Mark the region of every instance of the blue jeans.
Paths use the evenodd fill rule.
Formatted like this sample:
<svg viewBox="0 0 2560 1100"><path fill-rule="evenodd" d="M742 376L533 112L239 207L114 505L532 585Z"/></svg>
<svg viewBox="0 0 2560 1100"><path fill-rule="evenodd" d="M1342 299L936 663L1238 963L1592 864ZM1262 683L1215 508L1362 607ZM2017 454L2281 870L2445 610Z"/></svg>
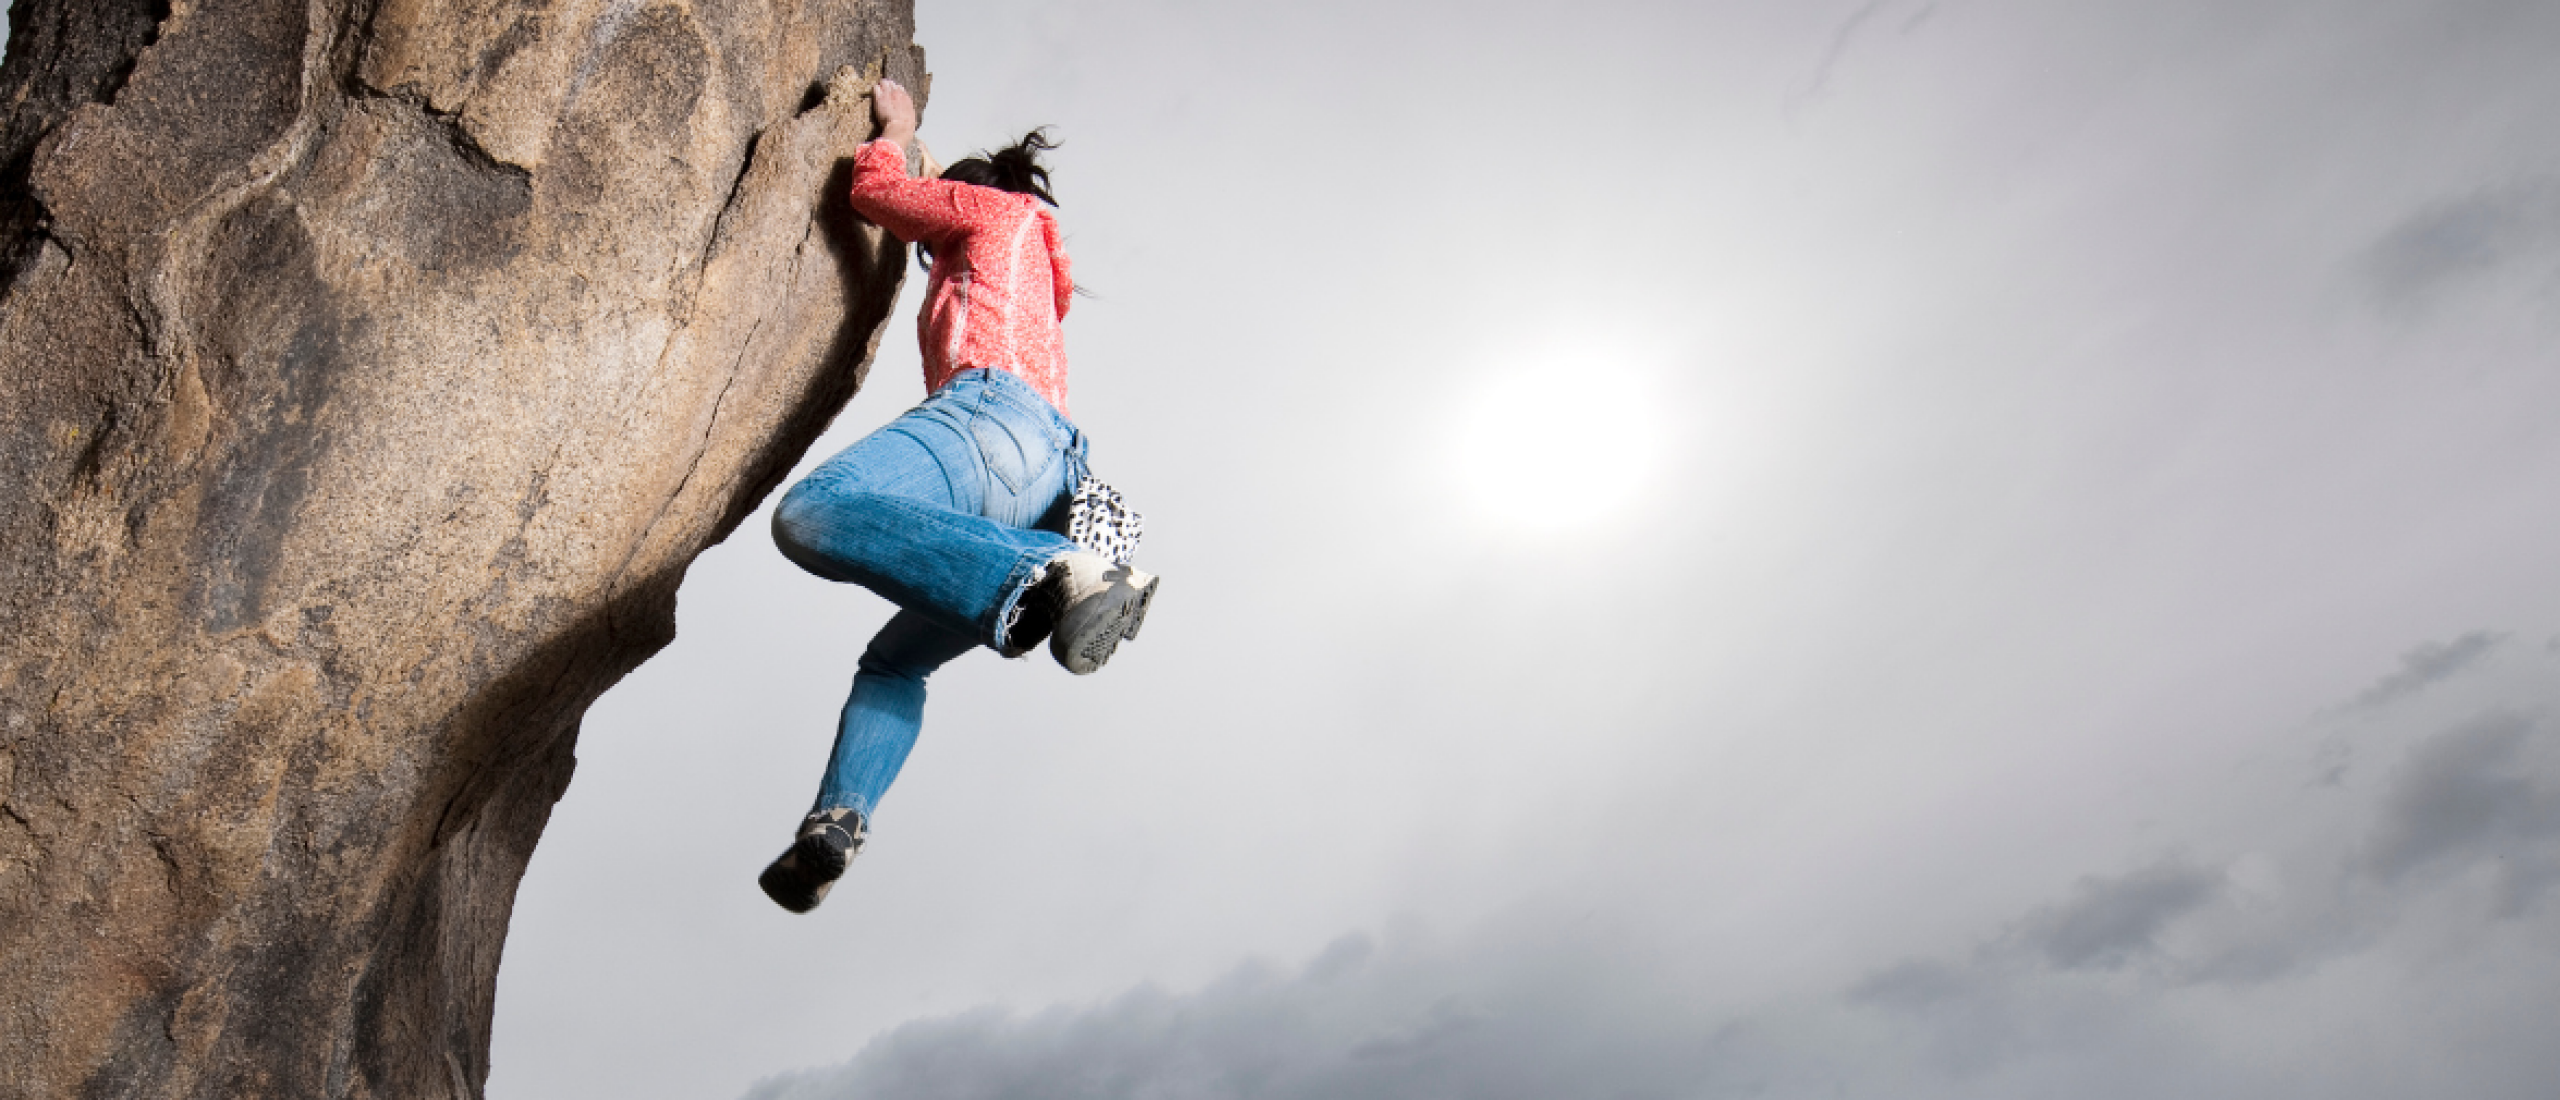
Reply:
<svg viewBox="0 0 2560 1100"><path fill-rule="evenodd" d="M788 491L774 513L774 538L786 557L820 578L863 585L900 607L860 658L815 810L852 809L869 817L910 753L922 724L926 679L934 670L981 644L1005 652L1003 633L1023 596L1047 563L1074 547L1061 533L1066 496L1085 465L1083 435L1029 386L1009 372L978 369L963 372L916 407L827 461Z"/></svg>

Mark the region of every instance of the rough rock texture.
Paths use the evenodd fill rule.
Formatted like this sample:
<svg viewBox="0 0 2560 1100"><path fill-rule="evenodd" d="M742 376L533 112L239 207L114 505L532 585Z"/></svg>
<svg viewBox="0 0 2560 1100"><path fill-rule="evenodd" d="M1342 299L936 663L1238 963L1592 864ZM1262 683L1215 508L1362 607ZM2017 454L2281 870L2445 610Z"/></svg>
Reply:
<svg viewBox="0 0 2560 1100"><path fill-rule="evenodd" d="M494 979L515 885L568 774L579 717L603 690L672 638L674 591L687 564L766 494L857 386L903 273L903 253L837 198L879 74L924 87L907 0L17 0L0 100L0 731L0 1097L476 1096L485 1078Z"/></svg>

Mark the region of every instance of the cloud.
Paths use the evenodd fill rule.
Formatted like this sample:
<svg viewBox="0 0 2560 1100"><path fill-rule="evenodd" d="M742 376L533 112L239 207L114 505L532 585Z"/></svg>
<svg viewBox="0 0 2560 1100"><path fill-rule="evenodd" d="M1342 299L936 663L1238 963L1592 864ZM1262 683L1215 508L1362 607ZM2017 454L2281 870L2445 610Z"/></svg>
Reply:
<svg viewBox="0 0 2560 1100"><path fill-rule="evenodd" d="M2485 631L2472 631L2450 641L2423 643L2402 654L2400 668L2379 680L2358 694L2354 705L2368 708L2379 707L2415 694L2476 664L2504 642L2505 634Z"/></svg>
<svg viewBox="0 0 2560 1100"><path fill-rule="evenodd" d="M2058 969L2114 969L2156 950L2158 936L2169 923L2216 898L2225 882L2221 870L2197 867L2178 860L2167 860L2116 878L2082 878L2071 899L2028 915L2020 932L2020 939Z"/></svg>
<svg viewBox="0 0 2560 1100"><path fill-rule="evenodd" d="M2491 867L2500 884L2502 908L2511 913L2529 904L2560 879L2560 788L2549 785L2551 736L2545 723L2516 714L2490 713L2417 745L2393 781L2382 818L2363 856L2366 870L2387 883L2424 873L2454 873L2471 867Z"/></svg>
<svg viewBox="0 0 2560 1100"><path fill-rule="evenodd" d="M1924 1010L1972 995L1978 988L1973 975L1964 964L1912 958L1874 972L1851 987L1847 996L1855 1002L1908 1011Z"/></svg>
<svg viewBox="0 0 2560 1100"><path fill-rule="evenodd" d="M2101 1053L2122 1045L2161 991L2180 984L2163 976L2186 967L2163 954L2161 939L2173 924L2225 895L2225 872L2173 856L2116 876L2084 876L2061 901L2036 907L1962 956L1908 959L1874 970L1848 987L1839 999L1845 1009L1882 1014L1895 1031L1914 1041L1923 1069L1959 1083L1996 1073L2003 1065L2038 1061L2060 1052ZM2142 974L2117 977L2140 963ZM1894 1075L1912 1081L1912 1069Z"/></svg>
<svg viewBox="0 0 2560 1100"><path fill-rule="evenodd" d="M2380 303L2397 311L2427 307L2448 295L2510 276L2539 277L2546 293L2560 276L2560 180L2536 179L2492 188L2416 211L2386 231L2361 259L2362 272Z"/></svg>
<svg viewBox="0 0 2560 1100"><path fill-rule="evenodd" d="M2560 878L2560 726L2549 716L2560 696L2547 659L2482 632L2417 647L2351 711L2330 718L2397 757L2393 765L2356 781L2287 791L2319 757L2267 769L2236 789L2234 817L2197 824L2219 855L2161 857L2122 874L2089 876L1956 951L1874 966L1842 991L1841 1002L1906 1028L1936 1069L1976 1083L2034 1064L2082 1063L2139 1050L2158 1067L2185 1066L2193 1081L2233 1095L2386 1095L2387 1086L2314 1061L2268 1064L2262 1052L2203 1037L2173 1038L2183 1020L2229 1018L2238 1038L2266 1032L2273 1014L2328 1022L2331 1027L2393 1029L2407 1046L2373 1061L2443 1059L2498 1028L2499 1013L2560 1011L2560 905L2550 901ZM2533 1095L2508 1083L2551 1079L2560 1057L2518 1041L2481 1063L2474 1095ZM2507 966L2543 985L2495 1009L2477 975ZM2390 1006L2423 1002L2474 1005L2453 1018L2420 1018ZM2428 707L2377 713L2374 706L2429 691ZM2237 1085L2252 1072L2269 1076L2255 1091Z"/></svg>
<svg viewBox="0 0 2560 1100"><path fill-rule="evenodd" d="M1665 1006L1665 987L1602 945L1539 934L1529 954L1520 940L1449 946L1414 937L1381 942L1356 933L1343 938L1295 972L1252 962L1190 994L1143 986L1103 1003L1023 1015L992 1009L912 1023L877 1039L846 1065L767 1080L746 1094L752 1100L933 1097L942 1100L1216 1100L1249 1097L1339 1100L1671 1095L1711 1075L1681 1013Z"/></svg>
<svg viewBox="0 0 2560 1100"><path fill-rule="evenodd" d="M2235 776L2222 809L2192 816L2191 833L2115 870L2066 878L1928 951L1846 959L1831 979L1805 972L1753 986L1663 965L1697 955L1644 931L1530 916L1447 940L1413 931L1346 935L1299 967L1250 962L1191 992L1143 986L1102 1001L1025 1013L994 1007L913 1022L874 1039L848 1062L762 1081L748 1100L1099 1100L1325 1100L1583 1097L2125 1098L2164 1095L2381 1100L2426 1080L2429 1094L2533 1098L2560 1076L2560 1052L2523 1023L2560 1015L2560 772L2560 684L2546 655L2479 633L2416 648L2369 694L2388 701L2426 691L2425 706L2334 711L2316 721L2348 727L2392 764L2322 787L2303 783L2325 729L2304 730L2300 755ZM1802 945L1787 942L1721 944L1731 961Z"/></svg>

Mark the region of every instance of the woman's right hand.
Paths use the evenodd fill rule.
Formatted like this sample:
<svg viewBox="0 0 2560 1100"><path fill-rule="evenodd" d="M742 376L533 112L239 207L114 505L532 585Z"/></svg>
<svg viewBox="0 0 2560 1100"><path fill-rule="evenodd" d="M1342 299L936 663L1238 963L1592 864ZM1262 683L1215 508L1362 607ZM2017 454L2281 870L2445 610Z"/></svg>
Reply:
<svg viewBox="0 0 2560 1100"><path fill-rule="evenodd" d="M874 117L879 126L879 139L893 141L903 148L913 145L917 123L916 109L910 93L895 81L883 79L872 89L871 98Z"/></svg>

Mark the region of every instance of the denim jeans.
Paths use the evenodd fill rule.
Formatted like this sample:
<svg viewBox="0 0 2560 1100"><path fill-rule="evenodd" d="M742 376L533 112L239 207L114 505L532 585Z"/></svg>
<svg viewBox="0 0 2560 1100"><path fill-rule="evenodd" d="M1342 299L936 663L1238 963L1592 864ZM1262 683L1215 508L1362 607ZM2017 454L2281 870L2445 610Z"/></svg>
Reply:
<svg viewBox="0 0 2560 1100"><path fill-rule="evenodd" d="M820 578L863 585L900 607L860 659L815 810L852 809L869 817L910 753L921 726L927 676L978 645L1004 650L1003 634L1019 601L1047 563L1074 547L1061 533L1066 497L1085 467L1083 435L1029 386L1009 372L975 369L962 372L916 407L821 465L786 493L774 515L774 538L786 557Z"/></svg>

